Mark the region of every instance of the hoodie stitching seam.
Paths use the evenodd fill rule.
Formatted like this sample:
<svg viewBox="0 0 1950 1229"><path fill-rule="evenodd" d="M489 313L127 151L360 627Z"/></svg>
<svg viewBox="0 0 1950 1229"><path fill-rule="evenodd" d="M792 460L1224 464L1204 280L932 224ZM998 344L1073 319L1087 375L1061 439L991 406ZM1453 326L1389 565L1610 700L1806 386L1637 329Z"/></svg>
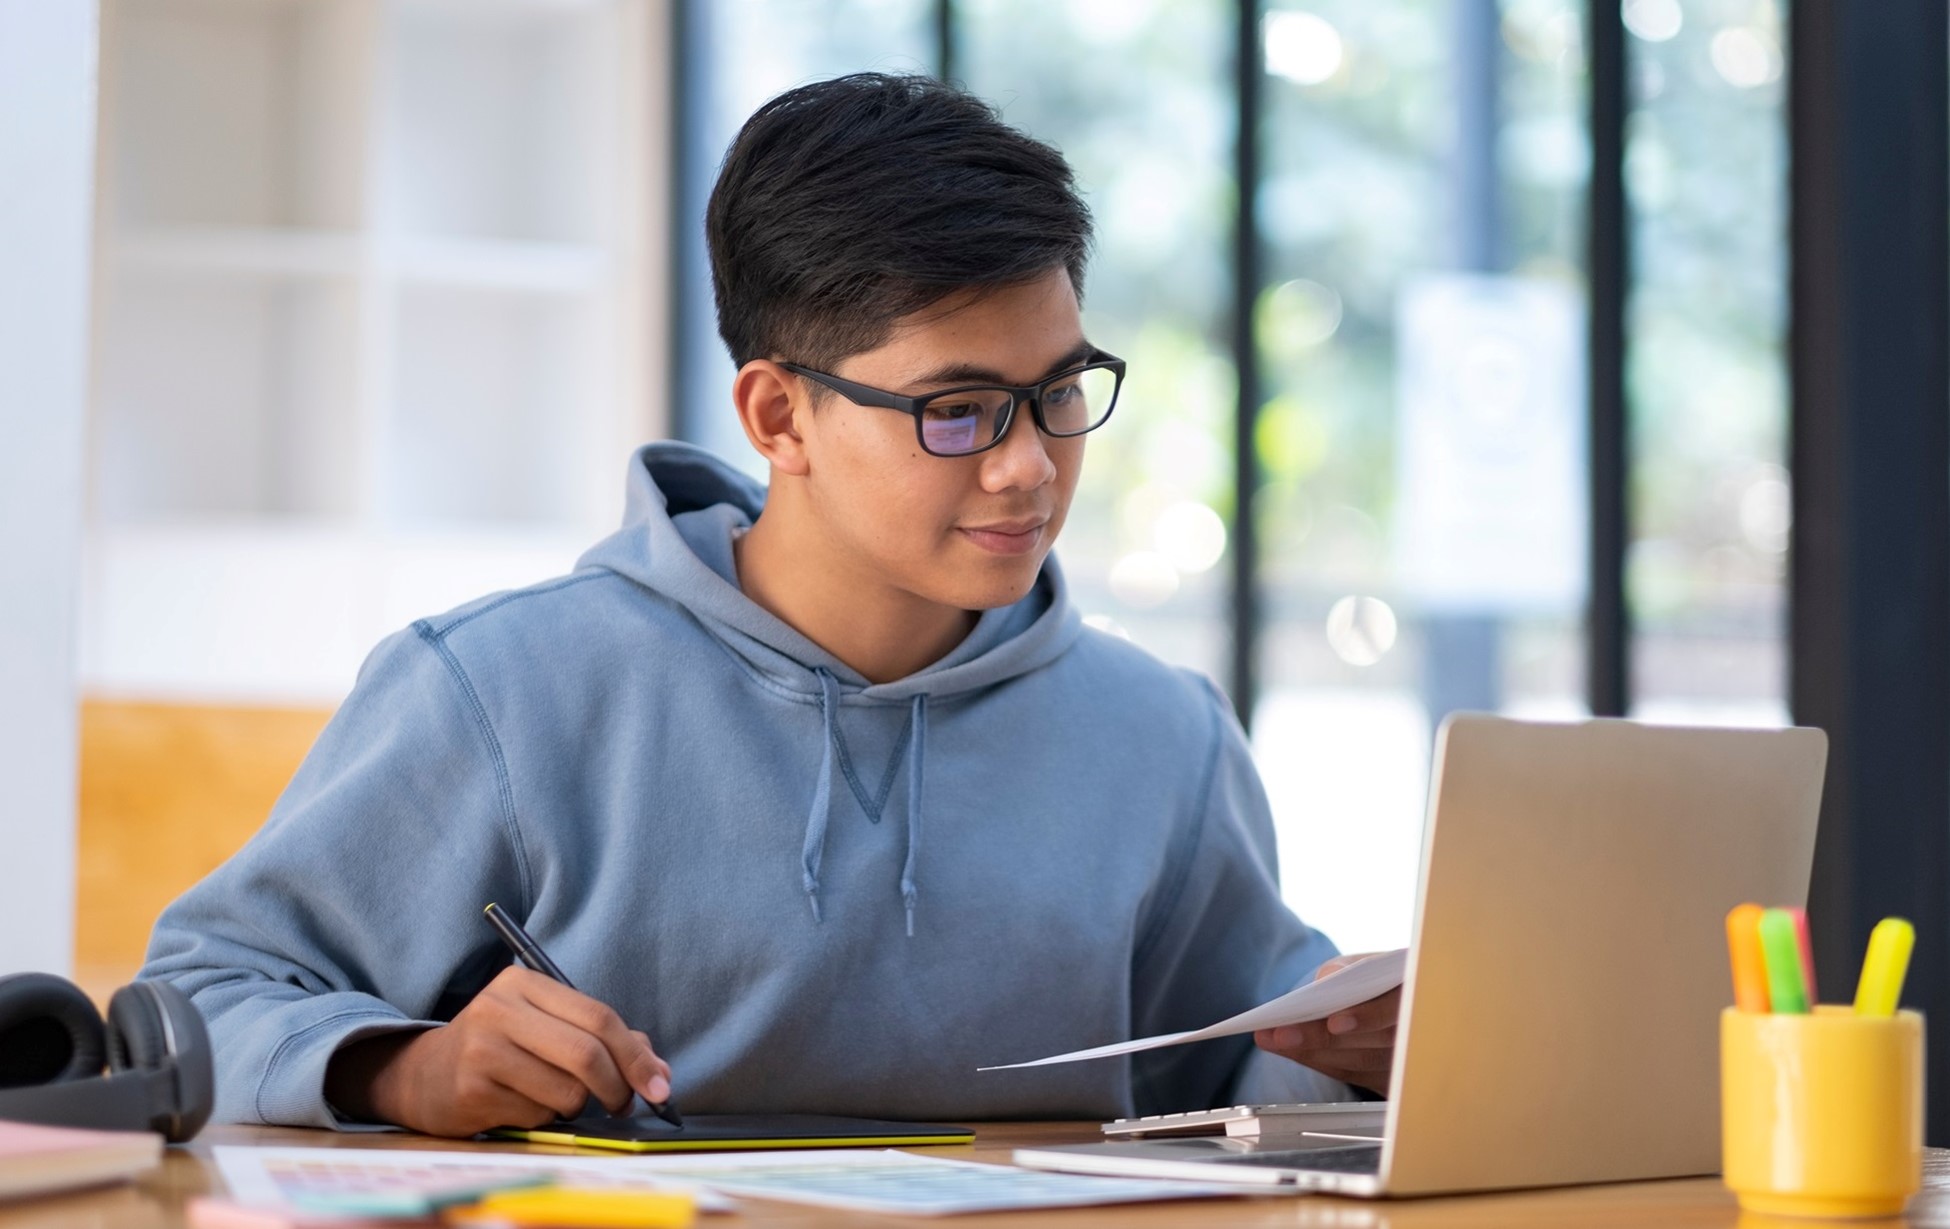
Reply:
<svg viewBox="0 0 1950 1229"><path fill-rule="evenodd" d="M878 823L891 796L893 785L914 734L913 718L910 701L909 716L891 752L879 787L874 822Z"/></svg>
<svg viewBox="0 0 1950 1229"><path fill-rule="evenodd" d="M423 619L414 625L421 637L441 658L463 694L488 751L494 768L503 825L511 844L520 885L522 914L526 915L532 905L531 874L515 811L510 774L504 753L479 694L445 639L445 633L437 632Z"/></svg>
<svg viewBox="0 0 1950 1229"><path fill-rule="evenodd" d="M497 609L502 606L526 597L543 595L591 580L600 579L600 573L591 572L568 577L542 585L534 586L504 595L473 611L461 616L443 627L436 628L429 619L420 621L437 637L444 637L460 627Z"/></svg>
<svg viewBox="0 0 1950 1229"><path fill-rule="evenodd" d="M912 711L891 753L876 795L869 795L856 771L843 730L835 713L834 722L835 742L841 768L857 801L870 821L876 825L881 822L903 756L912 737Z"/></svg>
<svg viewBox="0 0 1950 1229"><path fill-rule="evenodd" d="M1213 731L1198 793L1200 803L1189 831L1171 845L1167 855L1177 870L1153 922L1138 942L1133 955L1133 969L1142 968L1165 933L1166 924L1174 912L1189 881L1195 854L1201 842L1211 806L1211 792L1215 783L1222 742L1222 724L1214 707Z"/></svg>
<svg viewBox="0 0 1950 1229"><path fill-rule="evenodd" d="M880 810L874 807L855 770L838 714L832 714L832 726L835 749L842 772L854 797L871 822L878 824L880 817Z"/></svg>

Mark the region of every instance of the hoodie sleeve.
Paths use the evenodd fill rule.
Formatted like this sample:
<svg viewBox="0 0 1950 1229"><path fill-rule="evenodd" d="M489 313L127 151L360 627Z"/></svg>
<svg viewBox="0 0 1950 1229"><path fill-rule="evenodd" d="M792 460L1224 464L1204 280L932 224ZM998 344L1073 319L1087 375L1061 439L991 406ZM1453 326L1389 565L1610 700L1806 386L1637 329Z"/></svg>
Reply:
<svg viewBox="0 0 1950 1229"><path fill-rule="evenodd" d="M527 882L505 762L472 685L441 639L424 623L388 638L368 657L353 691L326 727L263 826L244 848L168 907L158 919L141 976L168 980L189 995L207 1021L215 1055L217 1121L348 1128L323 1099L327 1060L344 1044L369 1035L430 1026L448 1018L507 961L478 913L491 900L527 912Z"/></svg>
<svg viewBox="0 0 1950 1229"><path fill-rule="evenodd" d="M1338 952L1331 941L1302 922L1280 898L1271 810L1242 732L1223 698L1201 678L1211 702L1212 739L1204 763L1203 805L1171 852L1170 867L1177 874L1133 956L1133 1036L1197 1029L1282 994L1310 979L1316 967ZM1133 1096L1139 1114L1182 1111L1234 1104L1353 1100L1348 1085L1284 1058L1258 1050L1247 1035L1146 1052L1133 1057Z"/></svg>

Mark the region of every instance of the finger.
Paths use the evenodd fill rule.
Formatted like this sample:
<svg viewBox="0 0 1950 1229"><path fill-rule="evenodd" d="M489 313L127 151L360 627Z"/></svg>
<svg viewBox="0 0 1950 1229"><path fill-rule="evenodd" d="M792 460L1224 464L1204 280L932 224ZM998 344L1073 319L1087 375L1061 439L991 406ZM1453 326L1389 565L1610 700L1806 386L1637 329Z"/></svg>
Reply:
<svg viewBox="0 0 1950 1229"><path fill-rule="evenodd" d="M1397 1030L1391 1027L1369 1032L1330 1037L1320 1041L1295 1039L1287 1035L1288 1029L1263 1030L1255 1035L1256 1044L1261 1048L1307 1065L1317 1067L1324 1062L1356 1061L1355 1055L1384 1054L1392 1050Z"/></svg>
<svg viewBox="0 0 1950 1229"><path fill-rule="evenodd" d="M1376 956L1386 954L1380 952L1343 953L1326 960L1316 969L1313 980L1319 980L1333 973Z"/></svg>
<svg viewBox="0 0 1950 1229"><path fill-rule="evenodd" d="M1261 1048L1282 1054L1294 1051L1324 1049L1333 1037L1325 1031L1324 1022L1306 1022L1257 1031L1254 1036L1256 1043Z"/></svg>
<svg viewBox="0 0 1950 1229"><path fill-rule="evenodd" d="M1390 1026L1399 1018L1401 990L1397 987L1378 996L1334 1013L1324 1021L1329 1034L1339 1034Z"/></svg>
<svg viewBox="0 0 1950 1229"><path fill-rule="evenodd" d="M630 1029L613 1009L593 998L545 978L538 983L522 982L522 991L536 1007L597 1040L605 1050L608 1068L626 1085L621 1101L626 1104L631 1090L642 1092L649 1101L662 1102L670 1096L670 1068L655 1052L646 1033ZM605 1090L590 1086L614 1109Z"/></svg>
<svg viewBox="0 0 1950 1229"><path fill-rule="evenodd" d="M502 1127L532 1129L545 1127L567 1116L548 1106L533 1100L505 1086L496 1084L497 1095L488 1104L489 1111L481 1121L492 1124L481 1128L487 1130Z"/></svg>
<svg viewBox="0 0 1950 1229"><path fill-rule="evenodd" d="M1391 1046L1394 1042L1394 1019L1352 1032L1331 1032L1327 1020L1306 1020L1305 1024L1282 1024L1277 1028L1263 1028L1253 1036L1262 1049L1285 1053L1292 1050L1341 1050L1348 1047Z"/></svg>
<svg viewBox="0 0 1950 1229"><path fill-rule="evenodd" d="M532 1010L522 1015L506 1033L515 1044L539 1061L566 1073L581 1085L583 1099L592 1093L611 1112L619 1111L629 1104L633 1090L601 1038L545 1010Z"/></svg>
<svg viewBox="0 0 1950 1229"><path fill-rule="evenodd" d="M1321 1052L1336 1052L1373 1049L1387 1049L1394 1045L1396 1028L1390 1027L1330 1036L1326 1043L1313 1048Z"/></svg>
<svg viewBox="0 0 1950 1229"><path fill-rule="evenodd" d="M632 1036L640 1042L643 1049L650 1053L654 1065L647 1084L639 1085L632 1078L632 1086L642 1088L648 1100L660 1102L668 1098L670 1094L671 1069L667 1061L656 1055L647 1034L639 1030L632 1030Z"/></svg>
<svg viewBox="0 0 1950 1229"><path fill-rule="evenodd" d="M483 1130L501 1127L535 1128L545 1126L567 1116L552 1106L537 1100L498 1080L489 1080L486 1095L472 1107L479 1115L478 1120Z"/></svg>
<svg viewBox="0 0 1950 1229"><path fill-rule="evenodd" d="M482 1074L507 1095L527 1102L546 1111L541 1122L557 1117L572 1118L580 1116L591 1090L578 1075L540 1058L514 1038L507 1038L505 1044L497 1047ZM521 1108L510 1103L510 1111Z"/></svg>
<svg viewBox="0 0 1950 1229"><path fill-rule="evenodd" d="M1334 973L1354 962L1356 958L1348 956L1336 956L1325 961L1314 971L1313 980L1317 981Z"/></svg>

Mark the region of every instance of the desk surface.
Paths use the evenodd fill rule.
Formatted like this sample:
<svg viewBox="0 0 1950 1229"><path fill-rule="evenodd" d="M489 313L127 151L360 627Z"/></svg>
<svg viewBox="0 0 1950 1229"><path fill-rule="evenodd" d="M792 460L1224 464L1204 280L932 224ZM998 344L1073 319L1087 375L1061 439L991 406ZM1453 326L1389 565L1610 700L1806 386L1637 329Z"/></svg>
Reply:
<svg viewBox="0 0 1950 1229"><path fill-rule="evenodd" d="M1574 1226L1602 1229L1628 1226L1769 1228L1822 1224L1740 1216L1732 1199L1715 1177L1425 1200L1369 1201L1314 1196L1146 1205L926 1219L879 1217L741 1198L739 1215L699 1218L706 1229L769 1225L808 1229L859 1224L946 1226L958 1229L1073 1227L1095 1224L1318 1227L1322 1229L1414 1229L1424 1226L1480 1228ZM163 1165L131 1184L0 1205L0 1229L183 1229L182 1207L192 1195L222 1191L208 1150L215 1144L413 1148L475 1147L505 1151L552 1151L518 1144L457 1145L451 1141L404 1135L348 1135L297 1129L224 1126L208 1129L189 1148L171 1150ZM949 1157L1006 1162L1013 1147L1028 1143L1088 1142L1099 1137L1095 1124L979 1124L974 1145L917 1150ZM1908 1225L1950 1227L1950 1151L1931 1151L1926 1162L1925 1190L1912 1204ZM1868 1227L1902 1222L1825 1222Z"/></svg>

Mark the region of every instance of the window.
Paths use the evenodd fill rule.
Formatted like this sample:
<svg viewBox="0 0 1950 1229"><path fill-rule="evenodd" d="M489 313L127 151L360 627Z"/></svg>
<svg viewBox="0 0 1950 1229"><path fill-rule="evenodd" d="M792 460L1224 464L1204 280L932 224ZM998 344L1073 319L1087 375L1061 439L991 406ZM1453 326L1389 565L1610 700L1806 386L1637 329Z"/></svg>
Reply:
<svg viewBox="0 0 1950 1229"><path fill-rule="evenodd" d="M1099 235L1084 311L1091 338L1132 364L1116 422L1092 438L1085 475L1059 555L1087 617L1253 697L1248 719L1282 839L1283 881L1294 906L1351 950L1407 941L1432 733L1444 713L1466 708L1554 718L1586 714L1592 481L1588 464L1587 194L1592 162L1587 7L1572 0L1134 0L705 5L692 0L685 99L687 238L698 258L685 284L682 399L691 438L749 458L723 401L724 374L695 230L710 178L736 125L762 98L808 77L866 68L947 69L1013 124L1065 150L1096 213ZM1622 6L1632 87L1626 166L1635 288L1629 300L1630 582L1637 715L1690 720L1782 720L1784 116L1779 18L1773 4L1629 0ZM712 39L703 26L731 16L767 39ZM1257 483L1243 493L1237 479L1242 415ZM1243 204L1256 221L1251 244L1234 244ZM1249 333L1234 330L1233 303L1251 302ZM1239 158L1240 126L1258 134L1254 158ZM1239 78L1240 45L1253 47L1252 80Z"/></svg>

